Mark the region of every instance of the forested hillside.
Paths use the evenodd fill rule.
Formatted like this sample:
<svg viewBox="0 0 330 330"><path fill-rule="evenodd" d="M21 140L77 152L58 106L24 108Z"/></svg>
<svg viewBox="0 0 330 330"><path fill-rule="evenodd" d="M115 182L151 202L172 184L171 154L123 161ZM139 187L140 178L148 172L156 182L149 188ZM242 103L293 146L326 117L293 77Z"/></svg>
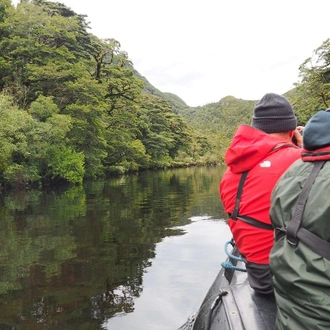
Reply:
<svg viewBox="0 0 330 330"><path fill-rule="evenodd" d="M144 91L149 94L154 95L166 100L170 105L171 106L174 113L178 113L181 109L184 109L188 107L187 105L181 98L174 94L166 92L162 92L149 83L149 82L146 77L140 75L140 73L135 70L133 66L132 68L134 75L138 77L143 82L144 86Z"/></svg>
<svg viewBox="0 0 330 330"><path fill-rule="evenodd" d="M110 38L102 40L87 32L89 27L84 16L77 14L62 4L40 0L22 1L15 8L9 0L2 0L0 7L0 115L1 127L0 180L2 186L9 185L47 184L56 181L65 181L79 183L86 179L118 174L150 168L160 168L172 166L180 166L191 161L191 144L194 139L194 129L186 123L181 116L176 114L177 108L185 106L183 101L171 95L165 96L135 71L127 53L121 50L120 42Z"/></svg>
<svg viewBox="0 0 330 330"><path fill-rule="evenodd" d="M254 101L247 101L228 96L218 102L190 109L179 96L158 90L136 71L126 52L121 49L120 42L111 38L101 39L88 32L89 26L84 15L79 15L61 3L38 0L22 0L15 8L9 0L0 0L0 135L1 141L0 164L0 187L42 185L58 182L80 183L85 180L147 169L222 163L224 153L237 126L242 123L250 124ZM327 40L300 68L300 81L294 90L288 92L287 96L293 102L301 123L305 123L311 114L322 108L328 107L330 71L329 41Z"/></svg>
<svg viewBox="0 0 330 330"><path fill-rule="evenodd" d="M240 99L237 99L231 96L228 96L215 103L208 104L202 107L180 109L179 113L187 120L187 122L197 130L207 136L212 152L217 155L217 158L222 162L225 151L229 144L239 124L250 124L254 106L257 101L248 101Z"/></svg>

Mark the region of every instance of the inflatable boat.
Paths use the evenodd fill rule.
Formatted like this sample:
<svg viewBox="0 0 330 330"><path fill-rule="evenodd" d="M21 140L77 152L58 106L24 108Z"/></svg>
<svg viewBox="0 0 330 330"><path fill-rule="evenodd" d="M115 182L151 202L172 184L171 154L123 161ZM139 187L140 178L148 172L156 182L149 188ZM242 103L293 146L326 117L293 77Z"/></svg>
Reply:
<svg viewBox="0 0 330 330"><path fill-rule="evenodd" d="M200 307L199 311L190 317L185 324L177 330L275 330L275 321L276 307L274 295L261 295L256 293L250 286L248 282L247 275L244 263L241 259L233 241L231 241L226 244L225 248L228 258L222 265L221 269L213 283ZM230 244L232 247L230 252L227 251Z"/></svg>

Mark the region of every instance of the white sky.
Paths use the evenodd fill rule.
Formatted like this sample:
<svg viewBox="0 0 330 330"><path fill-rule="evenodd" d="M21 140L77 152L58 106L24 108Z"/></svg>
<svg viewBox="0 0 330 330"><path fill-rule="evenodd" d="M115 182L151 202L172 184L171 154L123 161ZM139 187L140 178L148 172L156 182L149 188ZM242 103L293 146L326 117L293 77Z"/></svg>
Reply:
<svg viewBox="0 0 330 330"><path fill-rule="evenodd" d="M113 38L120 42L122 50L127 52L136 70L141 74L154 86L163 92L173 93L180 97L190 106L199 106L218 101L228 95L248 100L259 100L266 92L284 93L291 89L294 83L298 81L299 65L312 55L314 50L330 37L330 26L329 22L330 0L107 0L59 0L78 14L86 14L91 27L91 32L100 38Z"/></svg>

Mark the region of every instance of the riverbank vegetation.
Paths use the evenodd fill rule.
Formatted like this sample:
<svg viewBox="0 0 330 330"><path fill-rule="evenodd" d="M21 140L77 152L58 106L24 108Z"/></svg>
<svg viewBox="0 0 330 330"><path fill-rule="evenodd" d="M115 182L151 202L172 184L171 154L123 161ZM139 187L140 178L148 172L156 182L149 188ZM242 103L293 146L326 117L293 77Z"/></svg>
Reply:
<svg viewBox="0 0 330 330"><path fill-rule="evenodd" d="M223 162L224 153L237 126L242 123L250 124L254 101L247 101L228 96L218 102L199 107L191 108L176 95L159 91L137 72L127 53L121 49L120 42L111 38L101 39L88 32L89 26L84 15L79 15L63 4L41 0L22 0L17 6L13 6L10 0L0 0L0 126L1 149L0 156L0 183L1 187L41 185L62 182L80 183L84 180L149 169L215 164ZM328 100L329 41L315 52L320 62L313 63L309 58L301 67L301 81L287 96L297 104L302 123Z"/></svg>

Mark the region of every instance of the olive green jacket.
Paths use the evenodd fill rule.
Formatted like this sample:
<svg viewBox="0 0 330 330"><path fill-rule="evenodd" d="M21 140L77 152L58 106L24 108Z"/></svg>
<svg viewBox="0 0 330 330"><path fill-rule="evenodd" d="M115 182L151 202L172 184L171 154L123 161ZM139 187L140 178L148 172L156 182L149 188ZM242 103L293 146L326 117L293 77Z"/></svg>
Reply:
<svg viewBox="0 0 330 330"><path fill-rule="evenodd" d="M300 241L296 246L290 245L285 236L275 243L270 255L270 264L277 306L276 330L293 330L330 329L330 261L318 255ZM312 169L313 162L304 162L298 159L280 179L272 192L270 215L274 227L286 227L293 216L299 195L304 184ZM302 219L302 227L310 231L330 243L330 161L327 161L317 176L309 194Z"/></svg>

